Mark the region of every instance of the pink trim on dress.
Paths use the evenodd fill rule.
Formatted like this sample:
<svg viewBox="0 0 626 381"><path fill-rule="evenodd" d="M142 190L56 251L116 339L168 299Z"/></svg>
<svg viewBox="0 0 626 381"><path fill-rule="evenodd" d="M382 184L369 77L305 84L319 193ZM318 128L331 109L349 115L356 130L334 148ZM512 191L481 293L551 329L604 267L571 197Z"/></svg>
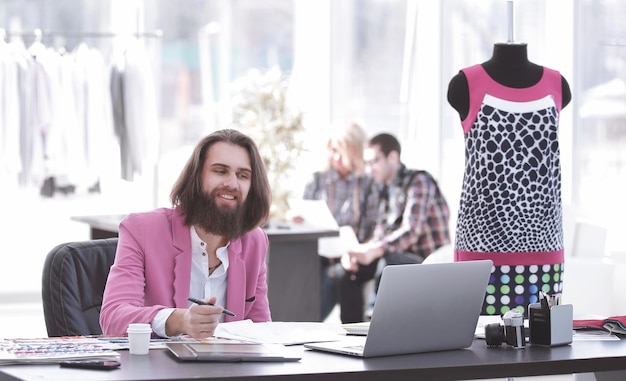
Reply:
<svg viewBox="0 0 626 381"><path fill-rule="evenodd" d="M559 114L562 106L562 80L559 72L545 67L543 67L543 74L539 82L530 87L524 88L513 88L502 85L497 82L490 77L481 64L477 64L462 70L466 77L468 83L469 95L469 106L468 115L461 122L465 134L470 130L474 123L483 101L486 94L502 99L515 102L527 102L536 100L544 97L547 95L552 95Z"/></svg>
<svg viewBox="0 0 626 381"><path fill-rule="evenodd" d="M564 250L559 250L548 252L524 252L504 253L474 252L455 250L454 255L455 261L465 261L489 259L493 261L494 266L511 265L533 265L556 264L564 263Z"/></svg>

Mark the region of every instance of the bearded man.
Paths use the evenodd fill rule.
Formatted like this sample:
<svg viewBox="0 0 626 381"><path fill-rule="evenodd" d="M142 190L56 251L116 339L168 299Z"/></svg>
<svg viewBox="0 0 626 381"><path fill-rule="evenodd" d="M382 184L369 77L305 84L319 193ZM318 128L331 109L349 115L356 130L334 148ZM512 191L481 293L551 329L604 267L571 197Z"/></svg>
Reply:
<svg viewBox="0 0 626 381"><path fill-rule="evenodd" d="M267 291L266 275L267 235L261 227L267 222L271 201L271 193L266 171L257 147L251 138L237 130L227 129L211 133L198 143L173 187L170 197L173 206L140 213L131 213L122 220L119 227L119 238L115 261L111 268L104 293L100 319L103 335L123 335L130 323L150 323L155 336L170 337L185 334L198 339L212 336L219 322L249 319L255 322L271 321Z"/></svg>

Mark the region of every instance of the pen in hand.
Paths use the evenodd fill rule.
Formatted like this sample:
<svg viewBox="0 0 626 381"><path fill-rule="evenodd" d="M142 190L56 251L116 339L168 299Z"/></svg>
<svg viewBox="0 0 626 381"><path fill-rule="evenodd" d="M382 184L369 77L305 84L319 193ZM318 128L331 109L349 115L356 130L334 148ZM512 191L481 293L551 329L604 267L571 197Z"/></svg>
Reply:
<svg viewBox="0 0 626 381"><path fill-rule="evenodd" d="M206 302L195 298L189 297L188 300L199 305L209 305L213 306L213 304L209 303ZM222 313L230 316L235 317L236 315L232 312L226 309L223 309Z"/></svg>

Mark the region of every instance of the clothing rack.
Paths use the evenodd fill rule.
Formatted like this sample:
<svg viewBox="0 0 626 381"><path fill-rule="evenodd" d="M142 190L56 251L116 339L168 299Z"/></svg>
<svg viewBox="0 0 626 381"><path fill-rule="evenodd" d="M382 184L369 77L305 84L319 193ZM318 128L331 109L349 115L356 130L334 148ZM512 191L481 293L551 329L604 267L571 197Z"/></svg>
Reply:
<svg viewBox="0 0 626 381"><path fill-rule="evenodd" d="M160 29L149 31L123 32L101 31L61 31L43 30L39 28L34 29L8 30L0 27L0 46L9 44L9 39L32 39L33 44L45 44L55 48L59 54L64 54L68 51L66 47L66 42L71 42L70 46L83 39L100 39L92 42L94 44L116 42L114 38L121 37L131 40L137 40L141 45L148 44L147 40L154 41L156 45L161 45L163 33ZM46 174L44 179L36 179L42 183L38 184L40 195L50 197L59 192L67 195L75 193L77 187L83 188L90 193L100 192L100 178L95 178L95 184L89 184L89 174L75 183L65 179L59 182L56 174L50 175ZM158 174L156 165L145 164L145 173L152 172L154 184L158 184ZM152 185L154 189L152 197L156 206L157 200L157 192L156 185ZM23 172L28 178L24 181L30 184L32 173ZM132 176L137 174L136 168L133 167ZM50 39L49 43L43 41L44 37ZM120 46L120 49L126 49L126 46ZM97 177L100 173L94 172ZM37 165L42 165L38 161ZM153 166L152 170L149 165ZM28 137L34 139L36 137Z"/></svg>

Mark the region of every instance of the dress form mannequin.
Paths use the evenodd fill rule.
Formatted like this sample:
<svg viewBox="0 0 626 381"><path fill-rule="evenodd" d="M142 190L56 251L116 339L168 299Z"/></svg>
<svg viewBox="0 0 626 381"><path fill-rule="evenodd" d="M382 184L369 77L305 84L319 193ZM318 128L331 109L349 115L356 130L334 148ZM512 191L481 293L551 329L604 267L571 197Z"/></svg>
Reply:
<svg viewBox="0 0 626 381"><path fill-rule="evenodd" d="M505 86L513 88L526 88L534 85L541 79L543 72L542 66L537 65L529 61L527 55L527 45L524 43L495 43L492 57L481 65L493 80ZM467 116L469 105L469 96L467 79L463 73L460 72L450 80L447 95L448 101L453 108L458 112L462 121ZM569 86L565 78L562 76L562 109L571 101L571 94Z"/></svg>
<svg viewBox="0 0 626 381"><path fill-rule="evenodd" d="M455 237L455 261L490 259L494 264L481 314L503 314L513 308L525 312L528 305L537 301L538 290L548 293L561 293L564 262L562 222L560 152L558 138L559 116L561 108L570 102L571 94L567 82L558 71L528 61L526 43L496 43L489 61L462 69L449 83L448 100L460 116L465 139L465 169Z"/></svg>

